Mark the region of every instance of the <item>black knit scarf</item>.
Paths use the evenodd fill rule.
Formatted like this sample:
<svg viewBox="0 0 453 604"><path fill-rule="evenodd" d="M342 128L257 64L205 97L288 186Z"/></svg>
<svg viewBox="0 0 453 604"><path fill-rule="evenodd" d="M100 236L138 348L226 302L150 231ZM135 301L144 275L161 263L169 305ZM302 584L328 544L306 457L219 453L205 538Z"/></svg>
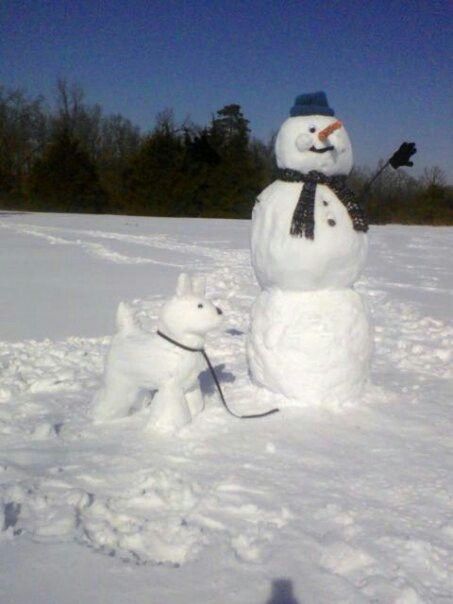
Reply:
<svg viewBox="0 0 453 604"><path fill-rule="evenodd" d="M278 169L278 178L286 182L299 182L303 183L302 189L295 209L293 215L290 230L291 235L299 237L305 237L309 239L314 239L314 212L316 188L318 184L323 184L328 186L336 195L346 208L352 221L354 230L365 232L368 230L368 223L367 218L362 207L358 202L354 194L346 185L346 176L342 175L329 177L317 171L311 171L306 174L290 169Z"/></svg>

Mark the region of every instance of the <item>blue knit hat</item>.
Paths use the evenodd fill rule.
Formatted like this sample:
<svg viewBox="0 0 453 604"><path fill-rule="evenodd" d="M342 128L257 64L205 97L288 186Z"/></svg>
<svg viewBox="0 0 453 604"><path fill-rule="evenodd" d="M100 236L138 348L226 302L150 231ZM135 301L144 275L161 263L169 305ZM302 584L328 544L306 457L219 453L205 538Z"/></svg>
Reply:
<svg viewBox="0 0 453 604"><path fill-rule="evenodd" d="M325 92L319 90L319 92L303 94L296 97L294 105L290 111L290 117L313 115L317 115L334 116L334 110L329 106Z"/></svg>

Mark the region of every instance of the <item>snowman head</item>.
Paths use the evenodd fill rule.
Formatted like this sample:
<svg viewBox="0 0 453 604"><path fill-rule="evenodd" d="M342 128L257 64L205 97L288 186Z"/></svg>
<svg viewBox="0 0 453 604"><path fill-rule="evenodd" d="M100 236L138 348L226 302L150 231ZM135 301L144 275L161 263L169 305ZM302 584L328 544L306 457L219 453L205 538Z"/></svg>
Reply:
<svg viewBox="0 0 453 604"><path fill-rule="evenodd" d="M353 163L352 148L348 134L342 123L334 117L334 111L328 105L325 93L320 92L298 96L290 113L291 117L283 123L278 133L275 145L277 164L279 168L295 170L302 173L313 171L320 172L327 176L346 175L351 171Z"/></svg>

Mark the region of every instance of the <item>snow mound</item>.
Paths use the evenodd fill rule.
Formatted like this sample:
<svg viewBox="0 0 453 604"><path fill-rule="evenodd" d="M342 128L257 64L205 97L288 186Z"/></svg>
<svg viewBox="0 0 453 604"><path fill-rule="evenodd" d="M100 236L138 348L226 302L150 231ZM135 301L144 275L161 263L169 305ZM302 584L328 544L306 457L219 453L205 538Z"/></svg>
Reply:
<svg viewBox="0 0 453 604"><path fill-rule="evenodd" d="M198 502L200 487L184 482L179 476L166 471L160 471L155 476L145 477L131 488L112 496L96 498L80 512L80 525L83 541L105 553L138 562L166 563L180 565L195 557L200 550L209 540L200 527L190 524L185 517Z"/></svg>
<svg viewBox="0 0 453 604"><path fill-rule="evenodd" d="M96 477L87 475L80 477L86 483L92 482L93 492L89 492L57 477L40 481L22 481L13 485L0 487L0 508L3 513L3 539L27 535L37 542L56 542L75 540L108 555L137 563L167 564L180 566L197 557L201 550L214 543L222 543L239 559L250 562L260 561L272 543L275 532L285 526L292 516L287 509L266 509L247 501L247 488L222 482L206 494L200 484L188 482L176 471L148 469L138 470L127 480L121 476L121 488L110 489L110 494L96 490ZM118 483L118 477L112 477L112 483ZM9 471L5 465L3 471Z"/></svg>

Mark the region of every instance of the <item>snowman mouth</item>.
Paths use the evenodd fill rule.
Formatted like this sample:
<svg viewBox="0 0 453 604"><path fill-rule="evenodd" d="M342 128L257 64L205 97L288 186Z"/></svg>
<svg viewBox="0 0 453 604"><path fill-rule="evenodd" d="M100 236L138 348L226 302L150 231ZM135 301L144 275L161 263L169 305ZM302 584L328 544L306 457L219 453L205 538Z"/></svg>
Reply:
<svg viewBox="0 0 453 604"><path fill-rule="evenodd" d="M319 148L312 146L309 150L316 153L323 153L334 150L334 146L330 146Z"/></svg>

